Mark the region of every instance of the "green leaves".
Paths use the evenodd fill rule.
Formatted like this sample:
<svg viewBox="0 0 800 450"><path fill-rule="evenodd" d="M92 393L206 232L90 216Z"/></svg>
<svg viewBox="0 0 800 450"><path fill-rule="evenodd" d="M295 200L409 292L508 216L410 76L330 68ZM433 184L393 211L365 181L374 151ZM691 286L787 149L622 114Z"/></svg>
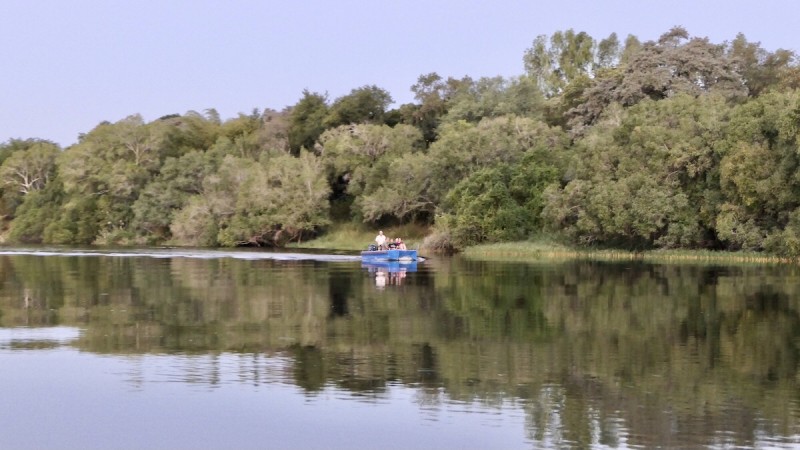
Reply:
<svg viewBox="0 0 800 450"><path fill-rule="evenodd" d="M545 228L575 243L633 248L690 247L767 250L784 254L796 254L800 203L800 93L800 71L795 53L783 49L770 53L739 35L730 43L716 44L676 26L655 40L641 42L633 35L622 40L614 33L598 41L585 33L568 30L536 38L524 55L525 73L517 77L443 77L434 72L420 76L411 88L416 100L390 111L391 94L375 85L364 85L330 102L327 95L305 90L296 104L281 111L257 110L223 121L215 110L167 115L148 123L137 114L114 123L104 121L63 152L48 141L14 140L0 146L0 209L10 239L36 242L118 244L275 245L306 238L324 230L331 219L391 225L415 221L434 228L446 247L448 235L460 246L478 242L523 239Z"/></svg>
<svg viewBox="0 0 800 450"><path fill-rule="evenodd" d="M188 245L221 245L226 246L249 245L281 245L291 240L295 240L328 224L328 196L330 192L324 176L324 168L322 162L312 154L305 152L299 157L284 155L263 162L254 164L246 159L227 156L217 172L208 176L203 184L202 192L189 198L185 206L176 214L171 226L172 237L177 243Z"/></svg>
<svg viewBox="0 0 800 450"><path fill-rule="evenodd" d="M55 168L55 160L60 151L57 145L46 142L35 142L27 149L14 152L4 160L0 169L0 180L3 186L24 195L42 189L54 174Z"/></svg>
<svg viewBox="0 0 800 450"><path fill-rule="evenodd" d="M693 98L688 96L678 96L669 100L643 102L627 110L614 113L613 120L602 121L573 149L574 178L562 188L554 186L548 189L544 213L551 229L562 229L577 242L636 248L697 246L705 239L705 230L713 228L713 211L709 214L704 208L715 208L706 201L713 198L707 191L720 189L716 183L719 160L715 147L724 134L726 104L720 97Z"/></svg>

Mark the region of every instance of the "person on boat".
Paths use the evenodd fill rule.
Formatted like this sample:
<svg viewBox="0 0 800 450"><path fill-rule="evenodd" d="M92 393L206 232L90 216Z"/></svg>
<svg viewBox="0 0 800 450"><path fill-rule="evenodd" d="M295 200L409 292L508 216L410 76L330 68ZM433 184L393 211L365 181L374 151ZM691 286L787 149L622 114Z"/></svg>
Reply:
<svg viewBox="0 0 800 450"><path fill-rule="evenodd" d="M378 235L376 236L375 241L378 247L378 250L383 250L385 241L386 241L386 237L383 233L382 231L379 231Z"/></svg>
<svg viewBox="0 0 800 450"><path fill-rule="evenodd" d="M407 248L405 244L402 240L402 239L398 237L395 241L396 248L400 250L406 250Z"/></svg>
<svg viewBox="0 0 800 450"><path fill-rule="evenodd" d="M389 249L396 249L397 247L395 241L389 237L387 247Z"/></svg>

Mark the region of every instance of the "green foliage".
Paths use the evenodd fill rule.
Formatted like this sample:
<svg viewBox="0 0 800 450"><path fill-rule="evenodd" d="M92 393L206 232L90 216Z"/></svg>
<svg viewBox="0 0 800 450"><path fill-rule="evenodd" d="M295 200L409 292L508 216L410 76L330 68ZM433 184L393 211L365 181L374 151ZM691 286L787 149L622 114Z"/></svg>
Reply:
<svg viewBox="0 0 800 450"><path fill-rule="evenodd" d="M56 158L61 151L57 145L46 141L29 140L12 142L3 148L0 153L3 157L0 167L0 179L2 207L2 213L13 217L16 207L23 201L23 197L44 188L55 174L56 167L55 162Z"/></svg>
<svg viewBox="0 0 800 450"><path fill-rule="evenodd" d="M216 173L207 176L203 183L202 192L189 198L185 206L176 213L171 224L171 232L175 242L186 245L221 246L255 245L282 245L291 240L296 240L328 224L328 202L329 188L325 180L323 163L316 156L306 152L297 158L286 154L258 163L227 155Z"/></svg>
<svg viewBox="0 0 800 450"><path fill-rule="evenodd" d="M563 149L568 145L566 135L559 129L549 127L542 122L532 119L509 116L492 119L486 119L477 124L471 124L463 121L443 126L439 140L431 146L429 153L436 176L429 181L430 186L427 196L437 205L443 201L449 190L476 170L504 164L514 165L519 163L527 152L534 150L556 164L560 164Z"/></svg>
<svg viewBox="0 0 800 450"><path fill-rule="evenodd" d="M711 44L707 38L690 37L685 29L676 27L661 36L658 41L648 41L626 58L626 62L621 71L614 71L601 75L595 84L584 92L584 102L571 110L570 126L580 132L583 126L593 124L608 105L616 102L628 107L646 99L661 100L681 94L696 96L713 93L734 101L741 99L748 94L742 76L733 60L726 54L724 45Z"/></svg>
<svg viewBox="0 0 800 450"><path fill-rule="evenodd" d="M508 163L481 167L468 174L449 191L442 206L442 214L437 217L437 227L447 231L451 241L459 248L484 242L495 242L524 239L541 228L540 215L544 206L544 189L559 179L560 171L557 165L559 158L552 154L561 150L558 135L550 133L546 126L536 130L543 135L529 137L528 147L520 147L521 153L518 160L512 160Z"/></svg>
<svg viewBox="0 0 800 450"><path fill-rule="evenodd" d="M327 128L334 128L341 125L362 124L360 123L382 124L388 107L393 101L391 95L385 90L373 85L351 90L351 93L335 100L331 106L324 123Z"/></svg>
<svg viewBox="0 0 800 450"><path fill-rule="evenodd" d="M376 222L385 217L392 217L402 222L431 216L435 210L436 204L429 195L429 189L436 174L430 158L426 153L407 153L393 159L376 171L379 175L367 187L363 194L357 197L354 206L355 210L365 221Z"/></svg>
<svg viewBox="0 0 800 450"><path fill-rule="evenodd" d="M437 73L433 72L419 77L416 84L411 87L411 91L415 94L415 99L420 103L410 111L411 118L406 122L418 127L422 132L424 140L429 143L437 140L438 128L442 118L448 111L452 99L456 98L461 91L468 90L473 84L472 78L466 77L459 80L451 77L444 79Z"/></svg>
<svg viewBox="0 0 800 450"><path fill-rule="evenodd" d="M494 242L524 239L533 227L535 211L528 210L517 202L509 191L510 173L508 166L479 169L456 185L447 196L443 209L449 212L436 219L439 225L449 230L456 244L460 246L474 245L483 242Z"/></svg>
<svg viewBox="0 0 800 450"><path fill-rule="evenodd" d="M102 229L113 229L117 224L110 222L102 223L102 214L98 212L98 203L96 197L83 197L75 199L71 199L60 207L55 218L46 225L43 234L43 242L55 244L87 245L94 243Z"/></svg>
<svg viewBox="0 0 800 450"><path fill-rule="evenodd" d="M418 130L408 125L398 125L393 128L383 125L361 125L343 126L326 131L320 139L319 153L327 169L331 184L338 185L339 192L333 195L350 197L357 200L353 205L353 214L367 221L375 221L384 215L392 215L401 220L432 208L413 192L420 187L413 185L417 176L426 176L430 173L413 158L404 156L420 151L422 144L422 136Z"/></svg>
<svg viewBox="0 0 800 450"><path fill-rule="evenodd" d="M182 245L205 247L210 247L219 245L217 240L218 228L218 217L214 215L213 211L205 198L199 195L190 198L187 203L182 209L175 213L174 218L170 225L170 231L173 238L172 243Z"/></svg>
<svg viewBox="0 0 800 450"><path fill-rule="evenodd" d="M522 77L508 80L501 77L481 78L476 82L462 85L461 89L454 94L448 103L448 111L441 119L441 123L452 123L462 120L479 123L481 119L512 115L537 118L541 115L544 100L531 77Z"/></svg>
<svg viewBox="0 0 800 450"><path fill-rule="evenodd" d="M715 148L724 135L726 105L722 97L705 97L698 100L688 96L678 96L668 100L644 102L628 110L612 113L575 147L572 179L563 187L554 185L547 189L547 202L544 213L550 228L562 230L580 243L619 246L627 248L670 247L690 247L704 245L708 230L713 229L717 206L712 192L718 189L717 174L719 158Z"/></svg>
<svg viewBox="0 0 800 450"><path fill-rule="evenodd" d="M203 181L209 174L214 172L218 165L211 154L204 154L197 151L193 151L178 158L168 158L162 168L159 175L143 189L140 196L133 204L134 219L132 223L133 228L143 237L156 242L170 238L169 228L174 218L175 213L184 207L192 195L197 195L203 192Z"/></svg>
<svg viewBox="0 0 800 450"><path fill-rule="evenodd" d="M754 97L768 90L787 90L800 87L797 82L800 74L800 69L797 65L797 55L791 51L779 49L774 52L769 52L760 47L759 43L748 42L744 34L740 33L728 46L727 50L729 58L733 61L745 81L750 95Z"/></svg>
<svg viewBox="0 0 800 450"><path fill-rule="evenodd" d="M291 109L289 114L288 139L289 146L293 154L299 154L301 148L309 149L313 149L317 138L322 134L326 127L324 122L328 114L329 108L327 102L327 97L324 95L304 90L302 98Z"/></svg>
<svg viewBox="0 0 800 450"><path fill-rule="evenodd" d="M735 248L754 249L759 250L765 248L765 240L772 234L782 235L784 228L793 220L794 212L800 205L800 179L796 176L800 165L798 150L800 123L797 113L800 109L800 94L796 91L786 93L768 93L744 104L734 110L725 143L726 152L720 163L720 185L726 201L718 223L719 236ZM773 237L769 248L775 249L779 240Z"/></svg>
<svg viewBox="0 0 800 450"><path fill-rule="evenodd" d="M573 243L627 248L696 248L764 251L798 257L800 191L798 136L800 128L800 66L795 52L784 50L769 52L740 35L728 43L716 44L675 27L655 40L642 43L630 34L623 41L614 33L599 41L585 33L568 30L537 38L523 56L526 73L517 77L445 78L434 72L421 75L411 88L415 101L390 110L391 94L373 84L359 87L329 104L327 96L304 90L297 104L282 111L256 109L224 121L216 110L165 115L149 123L136 114L114 123L103 121L64 152L49 141L15 139L0 145L0 229L9 241L78 244L280 245L317 236L333 220L393 227L415 223L436 229L429 241L437 248L450 249L471 243L526 238L544 228Z"/></svg>
<svg viewBox="0 0 800 450"><path fill-rule="evenodd" d="M178 157L191 151L201 151L209 148L219 138L221 121L217 112L212 109L208 111L207 117L193 111L188 112L184 115L165 120L167 126L163 140L163 157Z"/></svg>
<svg viewBox="0 0 800 450"><path fill-rule="evenodd" d="M546 35L540 35L535 39L531 48L527 50L524 56L525 67L528 75L535 79L544 95L550 97L560 94L568 84L578 76L591 74L594 65L601 64L607 64L607 62L595 63L595 40L585 32L576 33L571 29L564 32L558 31L551 36L548 42ZM613 41L604 41L602 59L613 58Z"/></svg>
<svg viewBox="0 0 800 450"><path fill-rule="evenodd" d="M11 242L26 243L42 243L45 239L45 227L60 217L60 207L63 197L63 185L57 177L55 180L47 184L44 189L35 191L25 196L22 203L16 211L16 216L12 224L8 237Z"/></svg>

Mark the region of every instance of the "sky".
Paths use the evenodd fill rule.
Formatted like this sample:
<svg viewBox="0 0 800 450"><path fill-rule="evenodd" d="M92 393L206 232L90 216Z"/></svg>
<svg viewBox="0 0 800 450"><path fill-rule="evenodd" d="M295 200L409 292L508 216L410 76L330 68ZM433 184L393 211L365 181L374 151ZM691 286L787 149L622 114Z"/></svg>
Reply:
<svg viewBox="0 0 800 450"><path fill-rule="evenodd" d="M444 77L511 77L524 74L523 55L537 36L567 30L584 31L599 41L615 31L621 39L631 33L643 41L654 40L677 24L684 27L692 36L707 37L716 44L731 40L740 32L770 52L780 48L800 51L800 0L582 0L566 1L508 0L339 0L335 1L217 0L0 0L0 143L13 139L43 138L67 147L102 121L114 122L139 113L148 122L165 115L216 109L224 120L267 108L281 110L298 102L304 89L327 94L331 101L367 84L388 90L397 105L414 101L410 88L420 75L435 72Z"/></svg>

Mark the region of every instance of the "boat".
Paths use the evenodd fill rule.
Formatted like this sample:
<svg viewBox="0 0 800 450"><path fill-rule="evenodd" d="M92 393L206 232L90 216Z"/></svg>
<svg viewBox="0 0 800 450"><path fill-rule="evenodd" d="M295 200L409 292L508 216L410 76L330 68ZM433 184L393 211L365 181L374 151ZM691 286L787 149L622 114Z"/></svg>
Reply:
<svg viewBox="0 0 800 450"><path fill-rule="evenodd" d="M418 260L417 250L410 250L388 249L386 250L372 250L362 251L361 254L362 262L385 261L397 261L402 262L406 261L409 262Z"/></svg>

